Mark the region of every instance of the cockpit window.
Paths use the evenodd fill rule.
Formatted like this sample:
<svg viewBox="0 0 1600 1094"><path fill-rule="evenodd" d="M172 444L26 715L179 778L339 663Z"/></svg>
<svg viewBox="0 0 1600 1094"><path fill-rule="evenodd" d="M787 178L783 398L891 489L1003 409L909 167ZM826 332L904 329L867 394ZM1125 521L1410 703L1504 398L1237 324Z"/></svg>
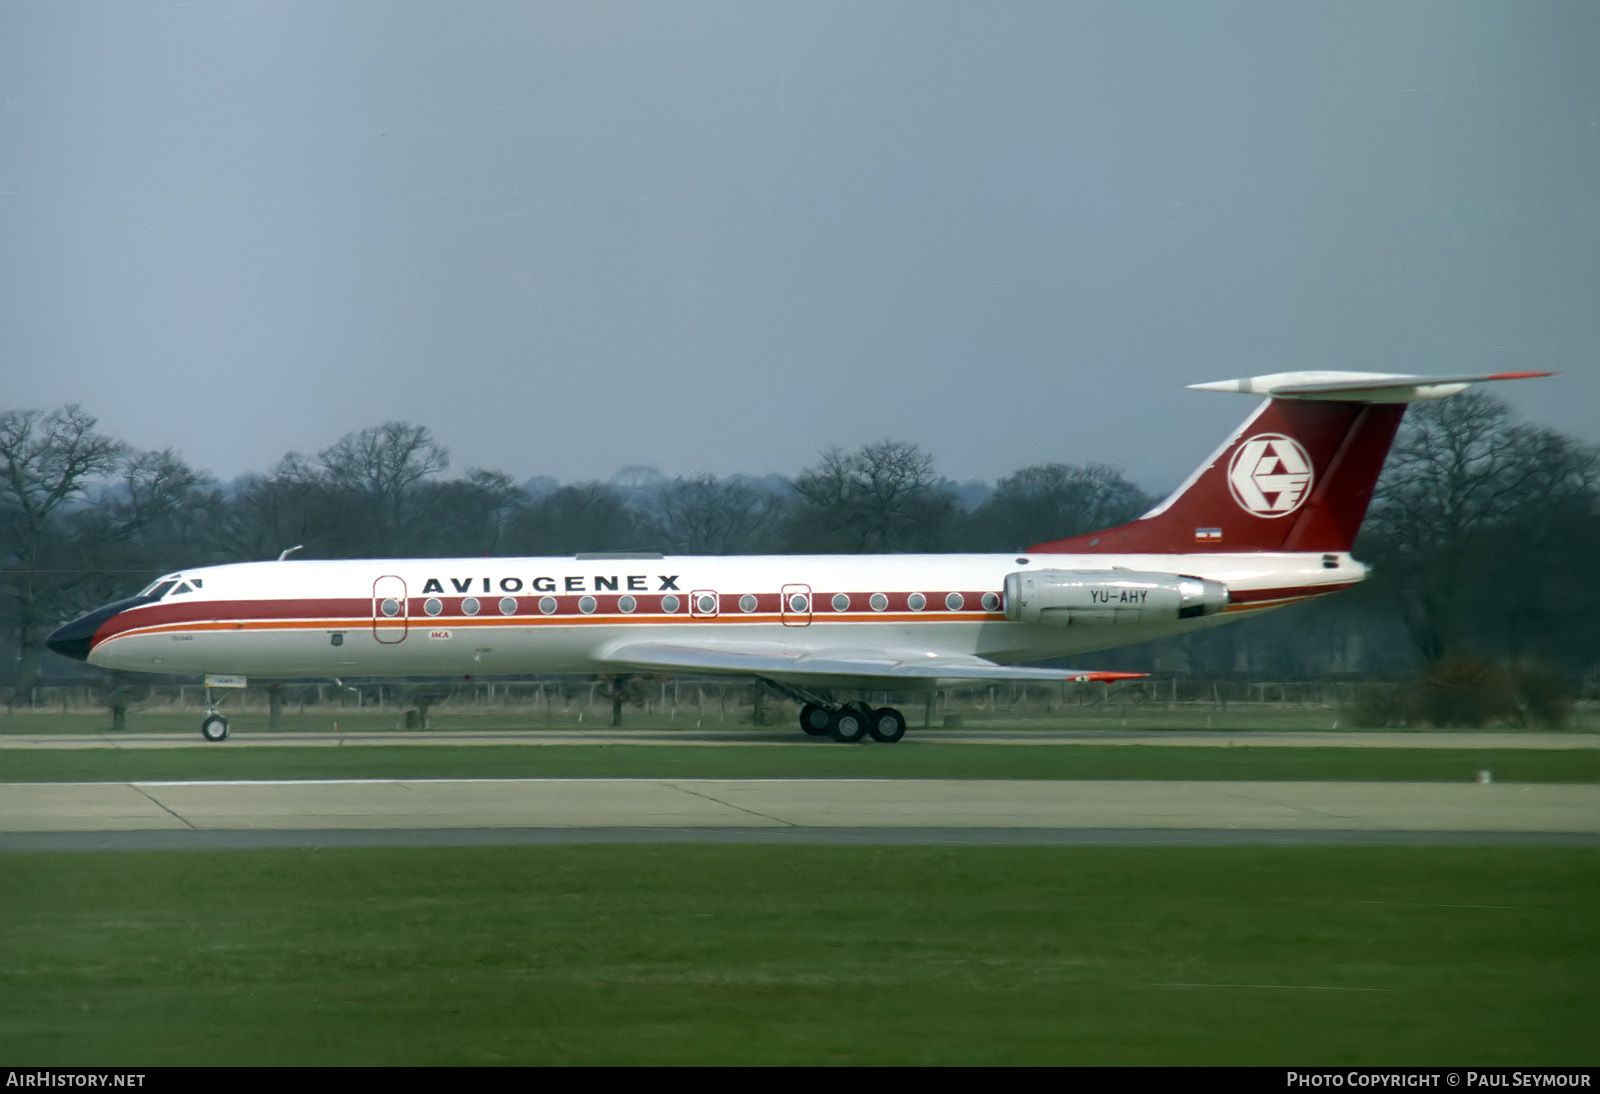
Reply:
<svg viewBox="0 0 1600 1094"><path fill-rule="evenodd" d="M174 595L192 592L193 590L191 586L188 582L183 582L178 584L177 588L173 592Z"/></svg>
<svg viewBox="0 0 1600 1094"><path fill-rule="evenodd" d="M171 580L164 580L145 590L146 591L141 595L149 599L158 600L167 594L178 582Z"/></svg>

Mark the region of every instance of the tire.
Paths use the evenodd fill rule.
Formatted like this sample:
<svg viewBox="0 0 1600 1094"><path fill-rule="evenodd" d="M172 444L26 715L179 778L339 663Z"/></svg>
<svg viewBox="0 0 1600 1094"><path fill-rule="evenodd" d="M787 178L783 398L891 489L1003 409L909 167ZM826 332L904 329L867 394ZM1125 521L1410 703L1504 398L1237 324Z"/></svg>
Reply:
<svg viewBox="0 0 1600 1094"><path fill-rule="evenodd" d="M830 717L827 709L817 704L807 704L802 709L799 719L800 728L809 736L825 736L829 734L829 725Z"/></svg>
<svg viewBox="0 0 1600 1094"><path fill-rule="evenodd" d="M897 709L884 707L873 712L870 722L870 733L874 740L883 743L896 743L904 736L906 729L904 716Z"/></svg>
<svg viewBox="0 0 1600 1094"><path fill-rule="evenodd" d="M229 732L228 723L222 716L213 714L205 718L201 725L201 733L204 739L211 742L221 742L227 739Z"/></svg>
<svg viewBox="0 0 1600 1094"><path fill-rule="evenodd" d="M828 728L829 735L836 741L843 743L853 743L861 741L868 732L868 721L859 711L846 707L834 712L830 717Z"/></svg>

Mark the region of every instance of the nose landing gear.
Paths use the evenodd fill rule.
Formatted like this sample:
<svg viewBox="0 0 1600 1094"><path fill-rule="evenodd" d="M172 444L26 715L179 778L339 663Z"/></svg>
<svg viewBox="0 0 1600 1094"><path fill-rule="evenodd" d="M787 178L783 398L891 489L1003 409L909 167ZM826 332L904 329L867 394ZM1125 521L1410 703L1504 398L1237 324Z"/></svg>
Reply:
<svg viewBox="0 0 1600 1094"><path fill-rule="evenodd" d="M211 688L205 688L206 714L201 724L200 731L203 738L209 742L218 743L227 739L229 732L228 721L219 713L211 696Z"/></svg>

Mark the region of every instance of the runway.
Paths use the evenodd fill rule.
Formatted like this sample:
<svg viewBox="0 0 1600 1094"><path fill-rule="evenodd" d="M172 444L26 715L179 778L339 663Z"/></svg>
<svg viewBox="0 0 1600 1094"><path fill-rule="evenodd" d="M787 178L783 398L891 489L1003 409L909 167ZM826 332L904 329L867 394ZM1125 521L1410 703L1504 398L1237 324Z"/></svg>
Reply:
<svg viewBox="0 0 1600 1094"><path fill-rule="evenodd" d="M855 843L1284 843L1552 843L1600 846L1600 785L1568 784L841 779L538 779L0 783L0 850L444 844L659 840Z"/></svg>

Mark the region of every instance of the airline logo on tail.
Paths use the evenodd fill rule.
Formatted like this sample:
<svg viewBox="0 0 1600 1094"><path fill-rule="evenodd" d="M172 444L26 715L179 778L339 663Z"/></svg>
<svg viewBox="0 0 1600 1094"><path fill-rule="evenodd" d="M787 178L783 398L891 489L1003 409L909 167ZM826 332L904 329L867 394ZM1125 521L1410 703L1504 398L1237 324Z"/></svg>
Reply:
<svg viewBox="0 0 1600 1094"><path fill-rule="evenodd" d="M1282 434L1270 433L1253 436L1239 445L1230 464L1228 480L1233 497L1242 508L1255 515L1270 518L1286 516L1298 510L1309 495L1314 476L1311 458L1299 442Z"/></svg>

